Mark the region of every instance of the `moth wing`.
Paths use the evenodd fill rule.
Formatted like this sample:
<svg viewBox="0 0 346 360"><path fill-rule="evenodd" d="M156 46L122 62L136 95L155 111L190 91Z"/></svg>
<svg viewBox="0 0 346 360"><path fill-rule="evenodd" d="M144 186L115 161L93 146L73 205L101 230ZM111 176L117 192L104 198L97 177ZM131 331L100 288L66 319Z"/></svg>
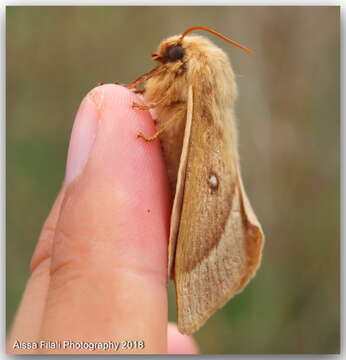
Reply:
<svg viewBox="0 0 346 360"><path fill-rule="evenodd" d="M192 87L189 85L188 94L186 122L185 128L183 144L181 153L177 178L176 191L173 203L171 218L170 230L170 234L168 248L168 275L171 279L173 275L173 270L177 237L179 229L179 222L180 218L183 199L185 178L189 143L190 139L192 119L193 101L193 96Z"/></svg>
<svg viewBox="0 0 346 360"><path fill-rule="evenodd" d="M244 190L239 169L234 122L229 118L234 115L229 111L216 112L200 91L193 89L193 106L188 145L184 156L185 168L183 185L177 201L181 202L180 221L178 225L174 269L174 276L177 298L178 325L180 332L187 334L193 333L218 309L237 293L241 291L255 274L260 262L264 236Z"/></svg>

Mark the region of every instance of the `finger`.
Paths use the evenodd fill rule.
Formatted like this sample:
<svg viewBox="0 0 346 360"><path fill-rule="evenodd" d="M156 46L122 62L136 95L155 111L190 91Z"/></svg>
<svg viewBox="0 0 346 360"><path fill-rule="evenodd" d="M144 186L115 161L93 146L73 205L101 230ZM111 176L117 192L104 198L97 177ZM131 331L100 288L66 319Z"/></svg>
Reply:
<svg viewBox="0 0 346 360"><path fill-rule="evenodd" d="M170 323L168 325L168 354L198 354L199 352L198 347L192 336L182 335L178 330L176 324Z"/></svg>
<svg viewBox="0 0 346 360"><path fill-rule="evenodd" d="M8 340L7 351L11 353L24 353L28 351L18 346L18 341L31 343L37 341L39 334L44 308L49 282L50 260L50 255L56 223L58 218L64 191L62 190L58 196L42 229L39 240L31 266L32 273L29 279L14 321L12 327Z"/></svg>
<svg viewBox="0 0 346 360"><path fill-rule="evenodd" d="M132 353L137 352L161 353L166 352L167 304L166 282L167 278L167 246L169 215L168 184L158 142L146 143L137 138L138 131L151 134L154 129L149 113L132 109L132 102L139 98L123 87L108 85L94 89L87 99L97 108L97 131L86 166L79 166L78 160L73 166L79 171L73 171L68 167L66 179L67 189L60 214L53 246L51 276L44 319L41 331L41 338L66 339L81 341L107 341L117 339L144 340L145 349L125 350ZM76 353L74 348L57 350Z"/></svg>

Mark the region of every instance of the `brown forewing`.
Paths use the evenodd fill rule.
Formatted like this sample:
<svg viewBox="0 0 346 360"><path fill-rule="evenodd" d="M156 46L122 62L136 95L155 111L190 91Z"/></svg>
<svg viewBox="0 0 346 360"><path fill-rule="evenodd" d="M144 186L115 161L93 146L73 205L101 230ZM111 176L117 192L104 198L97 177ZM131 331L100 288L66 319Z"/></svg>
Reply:
<svg viewBox="0 0 346 360"><path fill-rule="evenodd" d="M263 240L263 235L258 221L249 204L242 186L238 164L235 128L230 110L219 110L202 88L193 90L193 105L191 131L188 145L185 175L184 181L180 184L181 204L181 213L178 225L174 269L177 296L178 318L178 327L182 333L193 333L207 320L209 316L243 288L253 275L260 262L260 256Z"/></svg>

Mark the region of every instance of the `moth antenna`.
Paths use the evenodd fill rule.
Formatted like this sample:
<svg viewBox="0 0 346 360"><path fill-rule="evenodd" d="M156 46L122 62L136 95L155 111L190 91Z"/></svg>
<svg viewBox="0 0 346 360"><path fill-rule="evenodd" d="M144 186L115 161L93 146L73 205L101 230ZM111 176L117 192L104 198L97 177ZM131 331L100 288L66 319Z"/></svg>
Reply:
<svg viewBox="0 0 346 360"><path fill-rule="evenodd" d="M207 27L201 26L196 26L189 28L182 33L180 41L181 40L185 37L185 36L191 32L198 30L202 30L210 33L216 36L233 45L236 46L244 51L249 54L252 54L252 51L246 47L233 40L232 40L225 36Z"/></svg>

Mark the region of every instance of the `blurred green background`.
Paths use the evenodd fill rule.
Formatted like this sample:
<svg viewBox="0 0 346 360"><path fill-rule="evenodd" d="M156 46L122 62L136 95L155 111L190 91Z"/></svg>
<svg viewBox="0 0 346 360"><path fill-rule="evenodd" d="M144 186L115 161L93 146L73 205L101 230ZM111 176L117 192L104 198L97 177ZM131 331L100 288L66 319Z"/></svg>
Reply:
<svg viewBox="0 0 346 360"><path fill-rule="evenodd" d="M266 233L266 241L262 266L255 279L244 291L213 316L195 336L203 353L339 353L339 78L339 7L7 7L7 314L7 326L11 324L29 275L28 267L40 229L63 180L67 148L74 115L83 96L100 81L127 83L152 68L151 54L162 39L194 25L208 26L236 40L254 50L254 55L250 56L211 35L212 40L229 54L236 74L240 94L236 109L239 121L242 171L248 194ZM170 319L175 319L173 296L170 305Z"/></svg>

